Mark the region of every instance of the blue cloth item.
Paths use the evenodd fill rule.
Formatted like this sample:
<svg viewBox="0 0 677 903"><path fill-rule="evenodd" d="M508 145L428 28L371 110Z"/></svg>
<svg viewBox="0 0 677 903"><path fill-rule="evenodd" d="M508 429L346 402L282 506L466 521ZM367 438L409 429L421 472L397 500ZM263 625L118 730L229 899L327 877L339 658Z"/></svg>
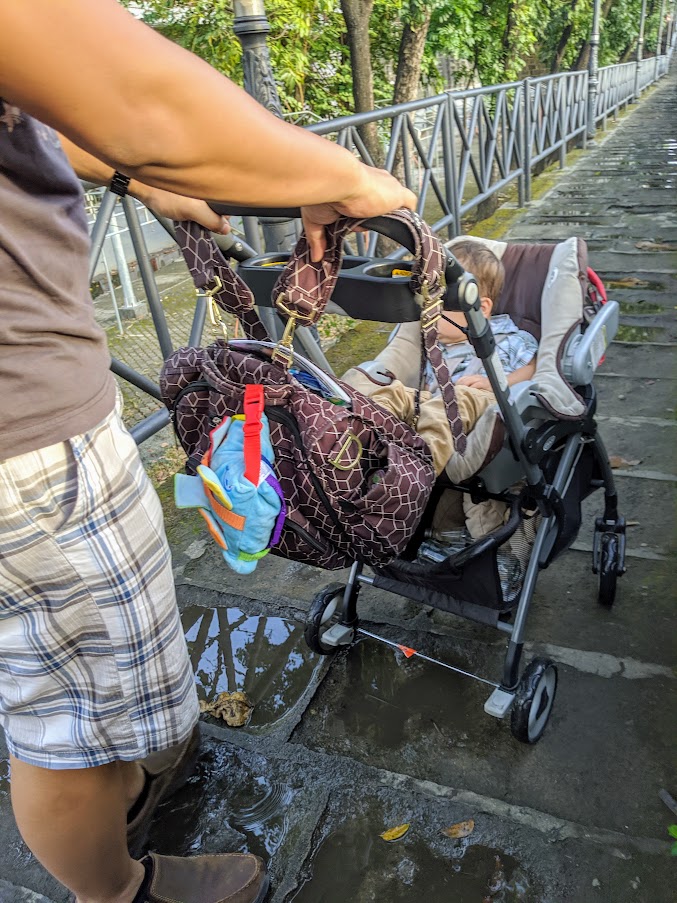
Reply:
<svg viewBox="0 0 677 903"><path fill-rule="evenodd" d="M267 417L259 411L253 422L240 415L226 418L211 434L210 447L197 469L197 476L177 474L175 478L175 502L178 508L198 507L212 536L220 547L226 563L235 571L242 574L252 573L258 562L279 539L286 510L281 489L272 469L274 457ZM253 470L248 470L252 465L252 448L256 458Z"/></svg>

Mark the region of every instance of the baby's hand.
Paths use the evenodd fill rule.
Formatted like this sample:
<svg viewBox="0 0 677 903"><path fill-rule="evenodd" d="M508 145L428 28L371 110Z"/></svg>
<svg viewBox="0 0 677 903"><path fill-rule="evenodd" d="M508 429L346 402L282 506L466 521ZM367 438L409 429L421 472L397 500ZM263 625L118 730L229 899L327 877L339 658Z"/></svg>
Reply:
<svg viewBox="0 0 677 903"><path fill-rule="evenodd" d="M479 375L469 375L467 376L462 376L457 380L456 385L461 385L491 391L491 385L487 377Z"/></svg>

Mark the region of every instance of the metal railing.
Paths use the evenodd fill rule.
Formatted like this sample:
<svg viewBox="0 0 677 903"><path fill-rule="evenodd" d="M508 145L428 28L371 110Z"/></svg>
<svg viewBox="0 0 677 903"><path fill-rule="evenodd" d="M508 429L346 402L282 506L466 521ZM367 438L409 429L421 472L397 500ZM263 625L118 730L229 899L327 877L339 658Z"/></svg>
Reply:
<svg viewBox="0 0 677 903"><path fill-rule="evenodd" d="M363 127L374 122L382 141L381 151L384 168L395 172L418 196L418 212L431 224L433 231L453 237L461 231L463 218L481 204L516 182L518 203L521 207L531 199L531 180L534 168L554 159L563 168L568 148L576 143L584 146L591 133L588 118L588 71L576 71L484 88L445 92L436 96L310 125L308 130L335 141L370 163L374 163L365 143ZM604 128L610 116L614 116L666 72L676 43L673 35L667 55L599 69L594 102L594 125ZM173 351L172 342L135 204L125 197L123 207L143 286L163 359ZM94 273L117 196L105 192L93 227L90 275ZM114 358L112 368L116 374L150 396L159 400L159 386L124 362ZM167 412L162 408L133 426L132 435L140 443L167 424ZM197 344L201 340L205 317L205 297L199 295L187 342ZM255 252L238 238L218 236L223 251L241 260ZM357 235L357 253L374 256L378 236ZM326 367L323 353L305 338L303 352ZM255 235L251 221L246 223L248 244L260 249L260 233ZM171 237L172 225L158 218ZM403 250L390 256L403 256Z"/></svg>

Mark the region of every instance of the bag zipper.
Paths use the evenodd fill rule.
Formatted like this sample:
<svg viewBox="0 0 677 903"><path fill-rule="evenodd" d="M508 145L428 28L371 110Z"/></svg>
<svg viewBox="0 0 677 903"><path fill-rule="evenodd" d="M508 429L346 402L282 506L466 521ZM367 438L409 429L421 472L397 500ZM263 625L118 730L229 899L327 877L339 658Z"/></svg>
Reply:
<svg viewBox="0 0 677 903"><path fill-rule="evenodd" d="M335 526L343 536L347 536L346 531L333 508L329 498L319 480L314 472L305 447L302 436L295 417L275 406L265 406L265 412L269 419L287 427L292 434L307 466L307 473L319 498Z"/></svg>

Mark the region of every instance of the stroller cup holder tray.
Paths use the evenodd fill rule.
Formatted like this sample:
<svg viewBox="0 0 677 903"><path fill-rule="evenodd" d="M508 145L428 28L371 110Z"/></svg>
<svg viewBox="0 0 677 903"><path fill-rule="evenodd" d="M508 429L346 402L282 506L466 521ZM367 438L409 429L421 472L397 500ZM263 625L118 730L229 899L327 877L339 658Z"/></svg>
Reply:
<svg viewBox="0 0 677 903"><path fill-rule="evenodd" d="M336 305L351 317L382 322L398 323L419 320L420 309L409 286L410 272L407 261L351 256L344 256L330 304ZM282 272L289 258L290 254L278 252L261 255L241 262L238 267L238 273L254 294L257 305L272 306L271 297L275 283Z"/></svg>

